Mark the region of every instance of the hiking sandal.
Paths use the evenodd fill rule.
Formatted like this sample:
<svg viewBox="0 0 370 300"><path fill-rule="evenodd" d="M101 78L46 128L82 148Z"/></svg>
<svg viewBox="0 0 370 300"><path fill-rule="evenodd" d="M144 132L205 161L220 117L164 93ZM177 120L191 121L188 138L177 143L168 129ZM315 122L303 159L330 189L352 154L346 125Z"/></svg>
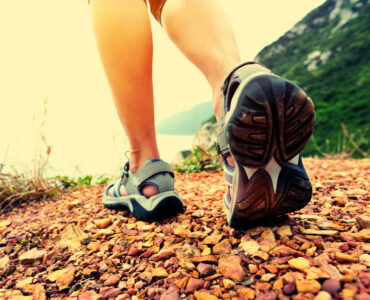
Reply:
<svg viewBox="0 0 370 300"><path fill-rule="evenodd" d="M291 82L276 75L262 65L252 62L248 62L240 65L230 72L224 81L222 88L222 97L219 127L217 135L217 148L223 159L225 180L229 187L224 198L228 223L232 226L247 226L252 222L279 216L303 208L310 200L312 196L312 187L303 165L300 153L307 143L312 135L315 119L314 107L312 102L301 89ZM227 163L226 158L230 153L235 161L235 169L231 168ZM230 188L234 190L231 198Z"/></svg>
<svg viewBox="0 0 370 300"><path fill-rule="evenodd" d="M160 159L150 159L145 162L135 175L129 169L129 162L126 163L120 180L109 185L106 189L103 195L103 204L108 208L119 210L128 208L133 215L138 219L144 220L153 219L163 219L174 215L183 210L184 206L182 201L174 188L174 174L170 165ZM142 188L149 185L156 187L159 193L148 198L142 192ZM125 188L127 195L123 196L119 193L122 184ZM108 190L113 187L113 195L109 197Z"/></svg>

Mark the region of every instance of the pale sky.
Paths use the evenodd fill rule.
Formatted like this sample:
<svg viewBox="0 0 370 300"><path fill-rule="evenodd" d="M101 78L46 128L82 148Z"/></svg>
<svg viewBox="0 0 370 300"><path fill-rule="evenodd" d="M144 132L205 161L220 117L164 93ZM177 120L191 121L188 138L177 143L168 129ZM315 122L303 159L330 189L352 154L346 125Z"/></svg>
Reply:
<svg viewBox="0 0 370 300"><path fill-rule="evenodd" d="M114 107L109 87L100 62L94 39L87 0L78 1L74 0L0 0L0 142L0 164L5 156L4 148L9 145L11 155L17 154L19 160L28 161L32 154L19 154L33 151L36 130L41 118L43 100L48 97L45 129L48 143L54 145L53 154L55 161L65 161L66 156L73 157L77 148L81 152L88 153L96 159L103 159L107 154L105 146L112 148L112 137L123 135ZM220 0L233 27L241 55L244 60L252 60L261 49L281 36L310 11L324 2L323 0ZM211 99L211 94L206 81L201 74L179 51L169 40L159 25L152 19L154 46L154 86L156 110L156 122L160 121L179 111L186 110L197 104Z"/></svg>

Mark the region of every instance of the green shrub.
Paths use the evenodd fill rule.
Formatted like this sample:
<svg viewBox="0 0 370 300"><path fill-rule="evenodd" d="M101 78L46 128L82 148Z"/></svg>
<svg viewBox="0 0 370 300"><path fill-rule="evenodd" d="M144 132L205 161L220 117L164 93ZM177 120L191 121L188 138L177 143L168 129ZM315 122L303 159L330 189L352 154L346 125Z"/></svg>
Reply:
<svg viewBox="0 0 370 300"><path fill-rule="evenodd" d="M182 173L192 173L209 170L216 170L220 169L221 165L221 158L217 155L217 151L215 147L212 147L206 150L199 146L195 146L190 153L184 160L181 164L178 164L174 166L175 171Z"/></svg>

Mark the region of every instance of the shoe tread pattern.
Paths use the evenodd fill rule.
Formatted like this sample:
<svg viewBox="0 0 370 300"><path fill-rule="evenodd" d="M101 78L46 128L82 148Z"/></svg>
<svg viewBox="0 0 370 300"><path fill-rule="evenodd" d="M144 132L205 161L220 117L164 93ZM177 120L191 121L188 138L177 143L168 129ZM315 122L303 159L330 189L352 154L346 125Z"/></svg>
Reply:
<svg viewBox="0 0 370 300"><path fill-rule="evenodd" d="M226 136L231 152L239 163L246 167L257 168L265 167L273 155L278 162L282 163L289 160L302 151L312 135L315 119L313 103L302 90L292 83L279 77L270 75L263 75L252 80L242 89L239 99L233 99L238 102L233 115L227 125Z"/></svg>

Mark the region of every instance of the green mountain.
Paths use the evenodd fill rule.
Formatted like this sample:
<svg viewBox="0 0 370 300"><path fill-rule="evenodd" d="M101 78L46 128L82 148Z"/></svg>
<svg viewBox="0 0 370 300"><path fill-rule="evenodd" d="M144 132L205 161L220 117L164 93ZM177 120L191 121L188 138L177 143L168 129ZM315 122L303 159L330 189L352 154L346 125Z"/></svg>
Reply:
<svg viewBox="0 0 370 300"><path fill-rule="evenodd" d="M324 152L341 152L346 145L350 148L357 149L347 138L341 124L343 123L352 138L361 148L354 153L355 157L363 155L365 151L369 154L370 130L370 6L367 0L329 0L311 12L278 40L265 48L257 55L256 60L266 65L276 73L296 83L303 88L314 101L316 109L316 123L314 135L314 140L318 146L317 148L312 140L305 149L305 155L318 154L318 147ZM345 139L347 144L343 145Z"/></svg>
<svg viewBox="0 0 370 300"><path fill-rule="evenodd" d="M156 127L156 132L159 134L165 134L188 135L192 135L201 127L202 123L208 119L213 113L213 105L212 101L208 101L199 104L189 110L177 113L159 123Z"/></svg>

